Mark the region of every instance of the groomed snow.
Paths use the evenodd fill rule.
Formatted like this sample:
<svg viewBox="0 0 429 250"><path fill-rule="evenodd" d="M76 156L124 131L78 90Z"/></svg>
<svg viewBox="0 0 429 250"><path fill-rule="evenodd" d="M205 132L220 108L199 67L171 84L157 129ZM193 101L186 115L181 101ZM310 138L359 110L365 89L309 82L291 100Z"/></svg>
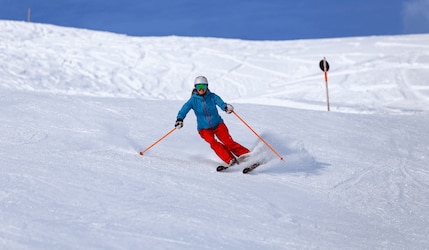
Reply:
<svg viewBox="0 0 429 250"><path fill-rule="evenodd" d="M284 41L250 41L226 39L179 37L135 37L33 23L0 20L0 249L427 249L429 245L429 126L429 54L428 35L390 36ZM197 133L194 114L189 113L183 129L175 131L141 157L139 153L173 128L177 112L190 95L194 78L198 75L207 75L210 89L235 107L236 112L284 157L283 162L274 154L235 116L221 113L234 139L253 150L265 163L249 175L241 175L242 165L219 174L214 170L221 162ZM326 111L325 81L318 65L323 56L330 62L329 87L331 112Z"/></svg>

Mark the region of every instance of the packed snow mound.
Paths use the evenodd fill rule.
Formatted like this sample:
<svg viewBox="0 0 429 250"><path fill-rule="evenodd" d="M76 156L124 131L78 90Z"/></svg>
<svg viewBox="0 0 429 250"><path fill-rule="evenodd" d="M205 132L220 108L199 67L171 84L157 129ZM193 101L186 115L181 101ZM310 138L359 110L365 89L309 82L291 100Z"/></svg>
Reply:
<svg viewBox="0 0 429 250"><path fill-rule="evenodd" d="M0 69L0 86L13 89L104 97L136 97L152 100L183 100L189 97L194 78L200 74L208 77L211 90L234 102L264 104L316 110L326 110L326 89L323 74L319 67L319 61L325 56L330 64L328 81L331 110L343 112L413 112L429 110L429 87L423 79L429 79L429 34L417 35L282 41L250 41L231 39L183 37L133 37L117 34L41 24L12 21L0 21L0 58L2 62Z"/></svg>

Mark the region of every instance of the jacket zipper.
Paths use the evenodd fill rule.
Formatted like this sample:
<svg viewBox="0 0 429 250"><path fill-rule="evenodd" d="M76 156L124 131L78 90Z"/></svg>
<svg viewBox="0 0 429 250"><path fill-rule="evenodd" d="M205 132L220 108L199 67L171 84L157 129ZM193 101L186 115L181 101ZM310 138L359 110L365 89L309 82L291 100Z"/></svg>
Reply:
<svg viewBox="0 0 429 250"><path fill-rule="evenodd" d="M205 116L209 126L209 128L212 128L211 121L209 113L207 109L206 102L204 96L202 97L203 103L203 107Z"/></svg>

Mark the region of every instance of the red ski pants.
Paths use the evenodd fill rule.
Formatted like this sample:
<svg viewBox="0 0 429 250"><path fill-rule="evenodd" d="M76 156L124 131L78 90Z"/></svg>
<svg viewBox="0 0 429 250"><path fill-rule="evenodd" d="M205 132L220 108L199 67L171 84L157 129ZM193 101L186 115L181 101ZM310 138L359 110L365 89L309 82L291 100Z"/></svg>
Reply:
<svg viewBox="0 0 429 250"><path fill-rule="evenodd" d="M228 164L234 157L234 155L238 157L251 151L247 148L234 141L230 135L228 129L224 123L220 123L216 128L212 129L203 129L199 131L200 136L206 141L210 144L210 146L221 159ZM216 140L215 135L217 138Z"/></svg>

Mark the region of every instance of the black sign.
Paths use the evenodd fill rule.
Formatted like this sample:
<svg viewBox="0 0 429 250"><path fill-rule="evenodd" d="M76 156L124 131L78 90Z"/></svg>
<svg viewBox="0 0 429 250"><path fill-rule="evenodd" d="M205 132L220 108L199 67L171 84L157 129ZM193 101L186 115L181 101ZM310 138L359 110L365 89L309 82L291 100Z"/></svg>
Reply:
<svg viewBox="0 0 429 250"><path fill-rule="evenodd" d="M326 72L330 71L329 70L329 65L327 61L325 60L321 60L319 64L321 70L325 72L324 61L326 64Z"/></svg>

